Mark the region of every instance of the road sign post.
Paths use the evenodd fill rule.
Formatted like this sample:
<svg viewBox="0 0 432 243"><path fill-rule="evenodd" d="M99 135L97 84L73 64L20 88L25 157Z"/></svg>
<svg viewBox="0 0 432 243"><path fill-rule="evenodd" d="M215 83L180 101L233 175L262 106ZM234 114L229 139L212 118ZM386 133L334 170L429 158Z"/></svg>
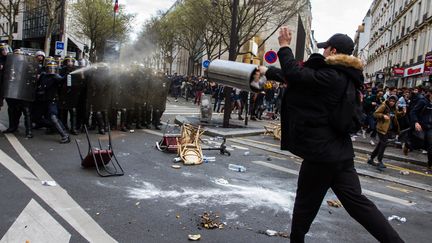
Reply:
<svg viewBox="0 0 432 243"><path fill-rule="evenodd" d="M203 68L207 69L209 67L210 63L210 61L208 60L206 60L202 62L202 64Z"/></svg>
<svg viewBox="0 0 432 243"><path fill-rule="evenodd" d="M264 60L269 64L273 64L277 62L278 58L277 53L275 51L271 50L267 52L266 52L264 56Z"/></svg>
<svg viewBox="0 0 432 243"><path fill-rule="evenodd" d="M64 57L65 53L64 46L64 42L58 41L56 41L55 46L55 55L58 56Z"/></svg>

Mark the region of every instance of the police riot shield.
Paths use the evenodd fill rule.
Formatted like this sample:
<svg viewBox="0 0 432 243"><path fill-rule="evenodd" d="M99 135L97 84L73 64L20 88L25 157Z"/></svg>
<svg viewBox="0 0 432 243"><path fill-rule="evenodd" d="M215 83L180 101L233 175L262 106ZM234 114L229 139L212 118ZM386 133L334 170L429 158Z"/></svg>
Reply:
<svg viewBox="0 0 432 243"><path fill-rule="evenodd" d="M103 65L99 64L85 73L87 75L88 73L87 86L87 99L88 111L92 111L94 112L101 111L105 111L109 109L111 105L111 96L113 87L112 82L110 75L110 69L107 64Z"/></svg>
<svg viewBox="0 0 432 243"><path fill-rule="evenodd" d="M129 67L121 66L113 66L111 69L111 73L110 78L111 76L113 86L112 93L112 109L117 110L125 109L128 110L133 109L135 102L134 102L136 97L134 96L135 92L135 73Z"/></svg>
<svg viewBox="0 0 432 243"><path fill-rule="evenodd" d="M152 76L153 83L154 87L152 91L154 97L152 97L153 105L153 109L157 109L158 110L162 113L165 111L166 107L166 100L168 95L169 89L169 79L162 73L160 72L153 75Z"/></svg>
<svg viewBox="0 0 432 243"><path fill-rule="evenodd" d="M16 54L6 56L8 57L4 68L3 87L3 92L4 98L8 98L27 101L31 102L35 100L35 96L37 84L37 64L35 59L31 56Z"/></svg>
<svg viewBox="0 0 432 243"><path fill-rule="evenodd" d="M132 86L134 90L133 95L134 93L135 99L135 107L139 107L144 109L146 107L149 100L148 96L149 94L149 86L148 88L151 72L147 69L146 69L141 65L134 65L132 69L133 75L133 84Z"/></svg>
<svg viewBox="0 0 432 243"><path fill-rule="evenodd" d="M59 92L59 97L60 101L59 105L61 109L68 109L77 108L79 102L82 95L81 93L83 89L84 83L84 73L81 72L77 73L65 72L63 78L63 82L61 86ZM72 71L74 70L69 70Z"/></svg>

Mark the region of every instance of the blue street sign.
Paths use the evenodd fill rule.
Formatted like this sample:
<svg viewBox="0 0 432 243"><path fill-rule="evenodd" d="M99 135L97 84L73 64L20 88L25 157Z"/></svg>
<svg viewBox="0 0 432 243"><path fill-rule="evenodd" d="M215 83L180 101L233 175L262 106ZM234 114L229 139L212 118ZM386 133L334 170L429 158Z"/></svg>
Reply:
<svg viewBox="0 0 432 243"><path fill-rule="evenodd" d="M58 41L56 41L56 48L54 49L60 50L64 50L64 42Z"/></svg>
<svg viewBox="0 0 432 243"><path fill-rule="evenodd" d="M204 68L208 68L210 64L210 61L208 60L204 60L206 61L203 61L202 65Z"/></svg>

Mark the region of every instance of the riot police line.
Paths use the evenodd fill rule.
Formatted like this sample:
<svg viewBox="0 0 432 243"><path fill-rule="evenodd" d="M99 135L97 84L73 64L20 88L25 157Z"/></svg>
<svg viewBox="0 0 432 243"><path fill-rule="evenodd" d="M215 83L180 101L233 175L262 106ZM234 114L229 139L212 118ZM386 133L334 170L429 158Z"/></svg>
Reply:
<svg viewBox="0 0 432 243"><path fill-rule="evenodd" d="M8 55L6 46L0 44L1 55L0 60L1 75L0 96L1 101L5 100L8 105L8 114L9 122L8 129L3 133L12 133L17 131L20 118L23 114L26 138L32 138L34 129L46 128L48 132L57 132L61 137L60 143L70 143L70 134L78 134L86 124L91 130L96 130L103 135L109 129L117 129L124 131L135 128L139 129L152 127L159 129L161 117L166 107L166 98L168 93L169 81L164 75L137 63L127 65L100 63L86 67L78 64L73 58L67 57L59 63L51 57L45 57L44 53L40 51L36 52L34 56L25 55L18 51Z"/></svg>

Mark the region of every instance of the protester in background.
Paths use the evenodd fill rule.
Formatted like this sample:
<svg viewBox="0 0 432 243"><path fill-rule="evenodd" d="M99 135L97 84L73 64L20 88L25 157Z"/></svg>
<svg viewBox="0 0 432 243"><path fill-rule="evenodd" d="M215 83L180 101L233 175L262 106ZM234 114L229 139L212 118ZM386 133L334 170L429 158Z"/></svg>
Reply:
<svg viewBox="0 0 432 243"><path fill-rule="evenodd" d="M218 84L213 96L214 96L215 101L214 104L213 111L218 113L220 112L221 104L224 98L224 86Z"/></svg>
<svg viewBox="0 0 432 243"><path fill-rule="evenodd" d="M375 111L385 100L383 96L384 94L382 90L378 90L377 93L375 100L375 104L374 106L376 107L374 111L372 112L376 112ZM374 141L376 138L377 133L376 126L376 119L375 121L375 129L372 130L370 137L371 137L370 144L373 146L375 146L375 142ZM375 117L372 118L375 119Z"/></svg>
<svg viewBox="0 0 432 243"><path fill-rule="evenodd" d="M238 116L238 120L244 120L242 116L241 117L242 109L242 105L241 98L240 93L241 95L241 90L236 88L234 89L233 90L233 106L232 110L235 111L233 110L237 109Z"/></svg>
<svg viewBox="0 0 432 243"><path fill-rule="evenodd" d="M398 99L396 95L392 95L375 111L374 116L378 120L376 128L379 137L379 141L372 153L367 163L371 165L376 166L381 171L386 168L382 160L389 139L391 139L398 135L400 131L399 123L398 122L398 118L402 117L407 112L405 107L402 111L398 111L397 108L396 103ZM378 164L375 163L374 160L377 156Z"/></svg>
<svg viewBox="0 0 432 243"><path fill-rule="evenodd" d="M195 86L195 97L194 104L197 104L199 106L201 104L201 100L203 93L205 89L205 84L202 78L200 77L197 82Z"/></svg>
<svg viewBox="0 0 432 243"><path fill-rule="evenodd" d="M428 170L431 171L432 169L432 92L430 88L427 91L426 97L423 97L416 101L417 104L415 106L410 112L411 123L414 125L415 131L418 135L415 135L422 137L425 142L425 146L427 151L428 161Z"/></svg>

